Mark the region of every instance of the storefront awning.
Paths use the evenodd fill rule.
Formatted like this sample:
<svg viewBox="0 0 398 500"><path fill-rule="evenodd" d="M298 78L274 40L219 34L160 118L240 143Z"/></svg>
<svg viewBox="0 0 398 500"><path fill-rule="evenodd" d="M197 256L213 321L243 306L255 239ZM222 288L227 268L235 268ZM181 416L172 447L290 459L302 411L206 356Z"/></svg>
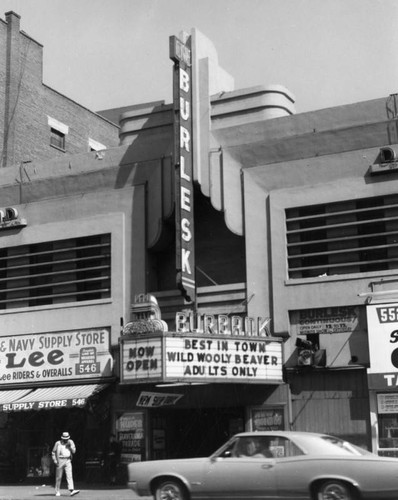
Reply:
<svg viewBox="0 0 398 500"><path fill-rule="evenodd" d="M20 390L0 391L0 412L23 411L68 408L83 407L87 402L88 398L105 388L108 384L92 384L90 385L64 386Z"/></svg>

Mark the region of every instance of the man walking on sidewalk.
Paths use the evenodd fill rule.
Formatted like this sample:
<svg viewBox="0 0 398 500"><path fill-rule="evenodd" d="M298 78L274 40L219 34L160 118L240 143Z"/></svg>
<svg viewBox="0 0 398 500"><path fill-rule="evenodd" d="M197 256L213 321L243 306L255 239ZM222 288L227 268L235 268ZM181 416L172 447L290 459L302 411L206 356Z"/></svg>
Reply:
<svg viewBox="0 0 398 500"><path fill-rule="evenodd" d="M76 447L73 441L71 440L68 432L63 432L60 440L55 443L52 452L52 458L56 466L55 487L55 496L60 496L60 489L62 478L64 471L66 476L67 484L71 496L78 494L80 490L75 490L74 486L72 470L72 460L73 456L76 451Z"/></svg>

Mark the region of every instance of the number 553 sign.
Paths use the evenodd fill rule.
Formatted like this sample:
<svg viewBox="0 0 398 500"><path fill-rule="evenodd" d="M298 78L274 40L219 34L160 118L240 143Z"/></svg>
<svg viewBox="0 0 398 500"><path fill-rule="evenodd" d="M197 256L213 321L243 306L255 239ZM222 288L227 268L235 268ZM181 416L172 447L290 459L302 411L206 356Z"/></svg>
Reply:
<svg viewBox="0 0 398 500"><path fill-rule="evenodd" d="M398 390L398 303L391 303L389 304L376 304L367 306L368 335L369 343L370 367L368 370L368 375L369 389L383 389Z"/></svg>

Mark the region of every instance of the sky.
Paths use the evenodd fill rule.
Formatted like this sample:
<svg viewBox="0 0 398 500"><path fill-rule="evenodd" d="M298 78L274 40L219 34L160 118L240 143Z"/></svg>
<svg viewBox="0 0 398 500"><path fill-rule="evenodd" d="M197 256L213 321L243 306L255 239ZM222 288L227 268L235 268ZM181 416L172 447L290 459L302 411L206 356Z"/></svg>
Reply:
<svg viewBox="0 0 398 500"><path fill-rule="evenodd" d="M94 111L164 100L167 104L172 102L172 62L169 58L169 37L195 27L212 41L217 51L219 65L235 79L235 89L276 84L285 86L295 97L297 113L386 97L398 91L398 0L0 0L0 18L5 19L5 13L11 10L21 16L21 29L43 46L43 83Z"/></svg>

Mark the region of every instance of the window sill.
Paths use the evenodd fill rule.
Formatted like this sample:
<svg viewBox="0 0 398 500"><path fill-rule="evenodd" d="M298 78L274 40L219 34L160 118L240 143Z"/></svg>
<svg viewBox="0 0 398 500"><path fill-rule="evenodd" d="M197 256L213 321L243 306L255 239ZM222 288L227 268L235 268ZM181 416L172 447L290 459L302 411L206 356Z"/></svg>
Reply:
<svg viewBox="0 0 398 500"><path fill-rule="evenodd" d="M362 273L332 275L322 276L310 278L285 279L285 285L288 286L303 285L318 284L321 282L328 282L349 281L367 279L372 278L376 278L380 280L385 277L391 278L395 276L398 280L398 268L397 270L379 271L376 272Z"/></svg>
<svg viewBox="0 0 398 500"><path fill-rule="evenodd" d="M61 148L52 144L50 144L50 148L51 147L55 149L64 153L66 153L66 149Z"/></svg>

